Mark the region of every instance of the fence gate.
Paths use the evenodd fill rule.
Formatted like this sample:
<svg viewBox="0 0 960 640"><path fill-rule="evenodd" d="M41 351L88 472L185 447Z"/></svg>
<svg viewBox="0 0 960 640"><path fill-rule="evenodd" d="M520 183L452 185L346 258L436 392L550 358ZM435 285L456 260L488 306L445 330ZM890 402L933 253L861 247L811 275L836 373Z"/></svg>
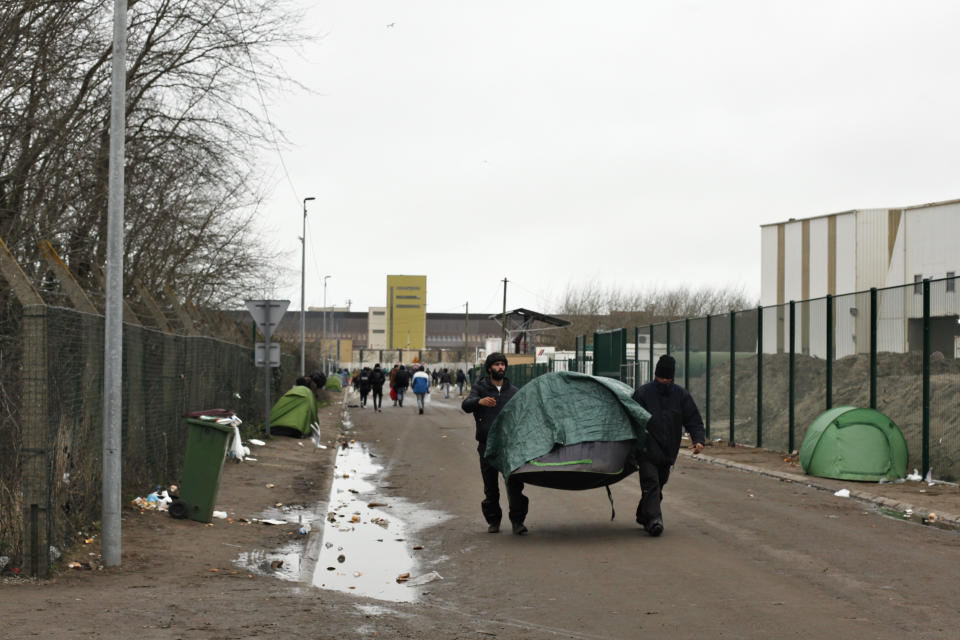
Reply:
<svg viewBox="0 0 960 640"><path fill-rule="evenodd" d="M621 366L627 363L626 353L627 337L627 329L618 329L614 330L594 333L593 366L593 375L610 377L621 380Z"/></svg>

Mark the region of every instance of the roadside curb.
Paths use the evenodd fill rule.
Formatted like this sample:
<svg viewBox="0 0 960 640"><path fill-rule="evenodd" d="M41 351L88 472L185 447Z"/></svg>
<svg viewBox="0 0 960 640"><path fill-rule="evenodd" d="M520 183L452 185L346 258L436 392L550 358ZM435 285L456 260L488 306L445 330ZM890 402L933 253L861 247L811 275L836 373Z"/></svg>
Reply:
<svg viewBox="0 0 960 640"><path fill-rule="evenodd" d="M686 450L680 452L689 459L765 476L787 482L807 485L816 489L832 493L836 492L836 487L832 487L820 482L813 476L800 475L766 469L703 454L694 455ZM905 513L912 513L911 520L918 522L923 522L925 510L908 503L863 491L850 489L850 497L858 500ZM953 530L960 530L960 515L936 511L936 523L932 525L938 528Z"/></svg>

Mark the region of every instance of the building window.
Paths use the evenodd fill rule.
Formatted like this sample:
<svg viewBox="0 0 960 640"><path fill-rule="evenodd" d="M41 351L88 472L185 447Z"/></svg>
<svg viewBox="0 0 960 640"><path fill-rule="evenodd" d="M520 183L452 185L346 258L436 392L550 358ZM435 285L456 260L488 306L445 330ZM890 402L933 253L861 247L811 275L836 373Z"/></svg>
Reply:
<svg viewBox="0 0 960 640"><path fill-rule="evenodd" d="M914 277L914 293L922 296L922 282L923 278L922 274L915 274Z"/></svg>
<svg viewBox="0 0 960 640"><path fill-rule="evenodd" d="M374 329L373 328L372 333L377 334L384 334L386 330L382 329Z"/></svg>
<svg viewBox="0 0 960 640"><path fill-rule="evenodd" d="M948 279L946 282L946 292L955 292L956 281L955 278L956 274L952 271L946 272L946 276Z"/></svg>

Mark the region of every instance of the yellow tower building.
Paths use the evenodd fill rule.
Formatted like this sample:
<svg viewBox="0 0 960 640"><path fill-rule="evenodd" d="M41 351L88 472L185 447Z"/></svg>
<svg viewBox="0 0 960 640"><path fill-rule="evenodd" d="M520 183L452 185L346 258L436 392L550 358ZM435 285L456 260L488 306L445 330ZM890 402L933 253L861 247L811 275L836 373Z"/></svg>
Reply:
<svg viewBox="0 0 960 640"><path fill-rule="evenodd" d="M387 313L386 317L387 327L387 348L392 349L419 350L425 348L426 310L426 276L400 275L387 275Z"/></svg>

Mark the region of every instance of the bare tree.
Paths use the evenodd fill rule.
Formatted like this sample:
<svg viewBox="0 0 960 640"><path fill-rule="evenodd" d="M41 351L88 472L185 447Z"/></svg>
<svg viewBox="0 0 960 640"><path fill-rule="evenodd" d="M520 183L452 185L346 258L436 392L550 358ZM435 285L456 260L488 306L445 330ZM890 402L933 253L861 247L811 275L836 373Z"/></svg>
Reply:
<svg viewBox="0 0 960 640"><path fill-rule="evenodd" d="M576 337L599 331L640 326L680 319L698 317L754 307L758 302L746 294L742 287L708 287L692 288L684 286L673 288L653 288L645 290L627 290L604 285L595 281L580 285L568 285L554 313L571 321L571 325L552 334L556 339L558 348L573 349Z"/></svg>

